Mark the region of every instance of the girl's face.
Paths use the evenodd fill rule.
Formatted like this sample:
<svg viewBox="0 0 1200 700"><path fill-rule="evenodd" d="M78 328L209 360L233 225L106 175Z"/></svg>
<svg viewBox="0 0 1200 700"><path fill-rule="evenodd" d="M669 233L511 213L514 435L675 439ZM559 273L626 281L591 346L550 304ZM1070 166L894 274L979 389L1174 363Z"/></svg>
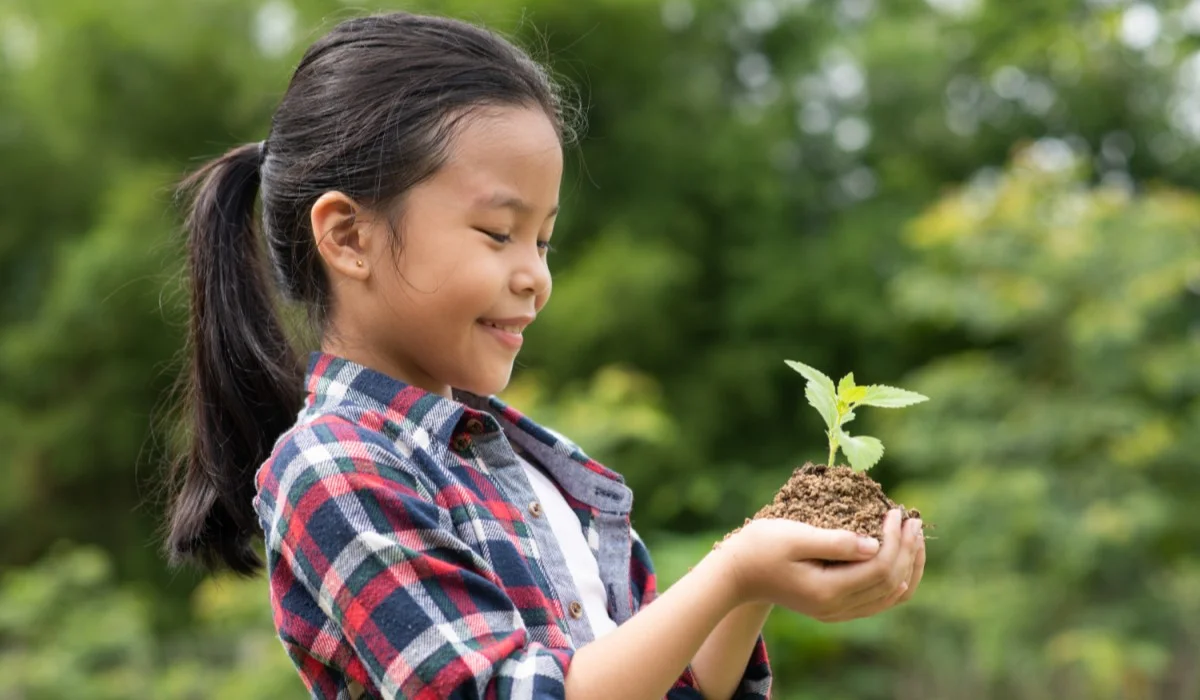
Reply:
<svg viewBox="0 0 1200 700"><path fill-rule="evenodd" d="M548 117L538 109L509 107L483 110L463 123L453 139L448 160L439 172L403 197L396 249L386 242L391 234L386 221L364 221L360 245L364 265L345 279L332 264L330 274L334 284L333 330L325 348L414 385L448 396L452 387L483 395L498 393L507 385L522 339L522 332L545 306L552 289L546 254L557 211L563 159L559 138Z"/></svg>

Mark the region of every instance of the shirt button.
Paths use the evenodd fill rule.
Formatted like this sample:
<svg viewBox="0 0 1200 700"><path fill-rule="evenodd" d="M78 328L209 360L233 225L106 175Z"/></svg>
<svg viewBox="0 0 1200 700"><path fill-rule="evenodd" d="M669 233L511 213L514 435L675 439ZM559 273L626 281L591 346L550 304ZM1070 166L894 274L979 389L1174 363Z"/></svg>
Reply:
<svg viewBox="0 0 1200 700"><path fill-rule="evenodd" d="M583 605L578 601L572 601L569 606L569 613L572 618L577 619L581 619L583 615Z"/></svg>
<svg viewBox="0 0 1200 700"><path fill-rule="evenodd" d="M482 434L484 431L484 426L483 422L475 418L471 418L466 423L466 428L471 434L478 435Z"/></svg>
<svg viewBox="0 0 1200 700"><path fill-rule="evenodd" d="M542 516L542 507L540 503L535 501L530 503L528 507L529 512L536 518Z"/></svg>
<svg viewBox="0 0 1200 700"><path fill-rule="evenodd" d="M465 436L461 435L453 438L452 445L453 449L458 452L466 452L470 445L470 439Z"/></svg>

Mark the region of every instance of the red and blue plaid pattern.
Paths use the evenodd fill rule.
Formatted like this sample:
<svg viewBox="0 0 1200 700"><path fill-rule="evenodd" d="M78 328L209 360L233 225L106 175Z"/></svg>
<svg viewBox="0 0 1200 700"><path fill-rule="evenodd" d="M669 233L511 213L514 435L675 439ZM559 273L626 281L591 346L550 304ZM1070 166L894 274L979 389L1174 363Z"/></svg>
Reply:
<svg viewBox="0 0 1200 700"><path fill-rule="evenodd" d="M356 685L373 697L414 699L563 699L564 678L582 633L553 591L555 561L535 540L523 506L510 499L500 477L515 465L509 440L541 458L579 519L609 590L609 612L618 625L656 597L656 583L649 553L630 525L628 508L632 500L621 477L588 457L580 449L494 398L465 397L454 402L340 358L316 352L309 363L306 402L295 426L280 438L270 459L258 470L255 504L265 535L273 614L281 640L314 698L349 700ZM735 697L744 700L767 699L772 676L761 637ZM666 696L672 700L702 698L689 668Z"/></svg>

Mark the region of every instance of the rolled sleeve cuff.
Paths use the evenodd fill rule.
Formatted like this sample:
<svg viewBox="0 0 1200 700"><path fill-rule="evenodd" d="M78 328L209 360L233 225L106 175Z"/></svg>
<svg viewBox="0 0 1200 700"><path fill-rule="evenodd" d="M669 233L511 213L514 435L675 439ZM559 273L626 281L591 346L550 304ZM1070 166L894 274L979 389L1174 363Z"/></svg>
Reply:
<svg viewBox="0 0 1200 700"><path fill-rule="evenodd" d="M772 681L772 673L764 639L760 634L742 678L732 696L732 700L769 700ZM705 700L690 665L666 696L666 700Z"/></svg>

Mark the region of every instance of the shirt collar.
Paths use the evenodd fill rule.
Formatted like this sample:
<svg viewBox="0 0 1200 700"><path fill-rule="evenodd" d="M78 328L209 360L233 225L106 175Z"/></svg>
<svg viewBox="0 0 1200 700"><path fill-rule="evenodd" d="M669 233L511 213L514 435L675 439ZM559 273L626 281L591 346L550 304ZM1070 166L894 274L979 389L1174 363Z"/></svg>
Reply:
<svg viewBox="0 0 1200 700"><path fill-rule="evenodd" d="M454 400L430 392L344 358L323 352L312 352L306 374L307 406L351 404L377 411L386 418L417 433L422 431L431 440L447 445L468 426L476 421L475 430L488 433L502 430L497 416L542 444L580 464L598 476L623 484L624 477L588 457L579 447L564 437L540 425L494 396L483 397L456 389Z"/></svg>
<svg viewBox="0 0 1200 700"><path fill-rule="evenodd" d="M386 418L415 432L422 432L431 440L448 445L464 421L473 418L480 420L489 430L499 430L499 425L491 416L457 401L409 384L378 371L338 356L322 352L312 352L306 374L307 406L327 404L351 404L379 412Z"/></svg>

